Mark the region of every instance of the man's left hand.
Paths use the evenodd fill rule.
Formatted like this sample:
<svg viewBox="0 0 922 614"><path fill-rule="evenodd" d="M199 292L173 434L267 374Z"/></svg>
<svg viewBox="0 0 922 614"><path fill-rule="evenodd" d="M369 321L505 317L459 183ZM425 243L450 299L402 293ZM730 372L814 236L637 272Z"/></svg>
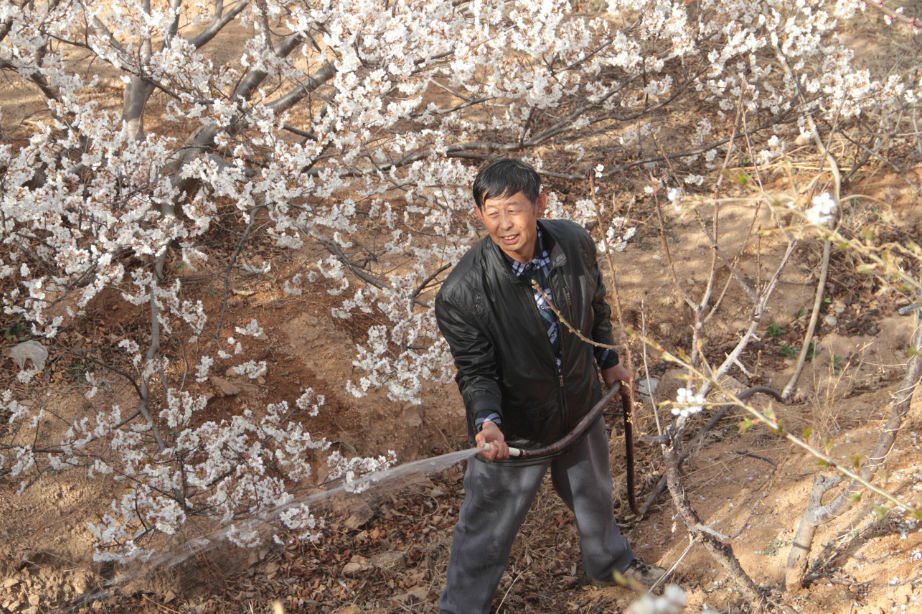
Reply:
<svg viewBox="0 0 922 614"><path fill-rule="evenodd" d="M619 364L604 370L601 373L606 386L611 389L615 382L621 382L622 386L619 395L623 397L630 397L632 374L624 366Z"/></svg>

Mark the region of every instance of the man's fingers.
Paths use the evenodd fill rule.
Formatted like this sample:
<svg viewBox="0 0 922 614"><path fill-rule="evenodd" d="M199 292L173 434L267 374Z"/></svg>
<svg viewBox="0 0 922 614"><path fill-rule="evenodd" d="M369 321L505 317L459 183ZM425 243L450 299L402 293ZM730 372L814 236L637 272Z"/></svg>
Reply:
<svg viewBox="0 0 922 614"><path fill-rule="evenodd" d="M480 456L490 461L499 460L505 460L509 458L509 447L504 442L498 441L487 442L477 441L478 445L481 449Z"/></svg>

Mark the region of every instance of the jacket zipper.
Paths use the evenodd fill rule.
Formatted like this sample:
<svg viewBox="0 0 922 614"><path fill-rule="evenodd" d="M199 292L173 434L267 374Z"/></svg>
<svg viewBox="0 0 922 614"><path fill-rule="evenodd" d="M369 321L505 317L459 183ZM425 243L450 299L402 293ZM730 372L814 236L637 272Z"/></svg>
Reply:
<svg viewBox="0 0 922 614"><path fill-rule="evenodd" d="M559 384L559 401L563 414L563 420L566 432L570 431L569 409L566 402L565 385L562 372L562 368L565 362L563 335L563 324L558 316L558 335L561 351L561 365L558 367L556 363L556 356L554 356L554 363L558 370ZM554 285L550 280L554 273L553 267L548 275L548 279L551 292L551 297L560 312L563 313L559 306L560 304L553 295ZM569 291L564 282L563 286L568 306L570 300ZM553 355L553 347L551 352Z"/></svg>

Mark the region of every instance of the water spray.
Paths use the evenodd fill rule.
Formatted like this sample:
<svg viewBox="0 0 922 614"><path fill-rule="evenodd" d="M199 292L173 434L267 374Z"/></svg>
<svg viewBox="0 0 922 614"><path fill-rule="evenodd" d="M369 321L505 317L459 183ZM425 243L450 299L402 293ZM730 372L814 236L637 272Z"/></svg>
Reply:
<svg viewBox="0 0 922 614"><path fill-rule="evenodd" d="M229 534L235 531L274 531L271 524L278 520L282 513L294 507L304 505L313 506L341 495L358 494L373 486L378 487L395 486L399 480L421 475L430 475L446 469L489 449L489 443L482 447L471 448L409 463L378 472L368 474L352 482L297 498L285 504L260 512L250 519L235 523L202 537L185 542L179 551L170 551L147 558L139 568L125 571L108 581L102 589L80 596L65 612L69 612L89 602L107 597L113 589L144 577L158 568L169 568L180 564L192 557L208 551L223 543ZM509 448L509 456L524 459L541 458L560 452L582 435L596 420L621 388L621 383L616 383L609 391L576 426L573 430L560 440L546 447L535 449ZM628 491L631 508L635 512L632 432L630 418L632 410L630 396L621 396L624 410Z"/></svg>

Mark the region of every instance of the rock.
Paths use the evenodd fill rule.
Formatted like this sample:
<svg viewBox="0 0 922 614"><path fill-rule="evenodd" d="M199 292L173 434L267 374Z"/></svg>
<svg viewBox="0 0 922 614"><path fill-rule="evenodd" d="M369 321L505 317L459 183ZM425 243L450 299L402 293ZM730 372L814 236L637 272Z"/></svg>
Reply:
<svg viewBox="0 0 922 614"><path fill-rule="evenodd" d="M829 314L824 317L824 321L826 325L832 327L836 326L838 322L836 317L831 314Z"/></svg>
<svg viewBox="0 0 922 614"><path fill-rule="evenodd" d="M710 394L708 400L711 402L729 402L731 395L737 395L741 392L746 389L746 386L731 376L726 375L718 381L722 390L716 390Z"/></svg>
<svg viewBox="0 0 922 614"><path fill-rule="evenodd" d="M405 407L403 411L403 424L410 427L418 427L423 425L422 411L419 406L410 404Z"/></svg>
<svg viewBox="0 0 922 614"><path fill-rule="evenodd" d="M266 383L266 379L264 377L260 376L259 375L256 380L259 385L262 385Z"/></svg>
<svg viewBox="0 0 922 614"><path fill-rule="evenodd" d="M649 379L644 379L637 382L637 392L643 401L645 402L650 400L655 392L660 381L654 377Z"/></svg>
<svg viewBox="0 0 922 614"><path fill-rule="evenodd" d="M344 567L341 574L352 577L358 576L370 570L372 567L366 558L355 554Z"/></svg>
<svg viewBox="0 0 922 614"><path fill-rule="evenodd" d="M428 588L421 586L416 586L408 591L408 592L394 597L393 599L402 603L410 605L417 603L421 603L429 600L429 592Z"/></svg>
<svg viewBox="0 0 922 614"><path fill-rule="evenodd" d="M219 396L224 397L234 396L240 393L241 389L226 379L216 376L210 376L210 382L215 388Z"/></svg>
<svg viewBox="0 0 922 614"><path fill-rule="evenodd" d="M403 554L399 552L391 551L393 552L387 552L371 557L370 564L385 571L395 570L401 568L405 565L405 558Z"/></svg>
<svg viewBox="0 0 922 614"><path fill-rule="evenodd" d="M8 579L4 580L3 585L4 589L10 589L15 586L19 583L19 580L15 578L6 578Z"/></svg>
<svg viewBox="0 0 922 614"><path fill-rule="evenodd" d="M40 595L35 593L33 593L28 596L28 603L32 606L38 606L40 602Z"/></svg>
<svg viewBox="0 0 922 614"><path fill-rule="evenodd" d="M359 606L352 604L354 605L349 605L334 611L334 614L360 614L361 610Z"/></svg>
<svg viewBox="0 0 922 614"><path fill-rule="evenodd" d="M75 594L80 595L87 591L91 581L92 577L88 572L77 572L72 580L72 584Z"/></svg>
<svg viewBox="0 0 922 614"><path fill-rule="evenodd" d="M363 504L354 509L352 513L343 523L347 528L355 530L363 525L374 516L374 510L366 504Z"/></svg>

